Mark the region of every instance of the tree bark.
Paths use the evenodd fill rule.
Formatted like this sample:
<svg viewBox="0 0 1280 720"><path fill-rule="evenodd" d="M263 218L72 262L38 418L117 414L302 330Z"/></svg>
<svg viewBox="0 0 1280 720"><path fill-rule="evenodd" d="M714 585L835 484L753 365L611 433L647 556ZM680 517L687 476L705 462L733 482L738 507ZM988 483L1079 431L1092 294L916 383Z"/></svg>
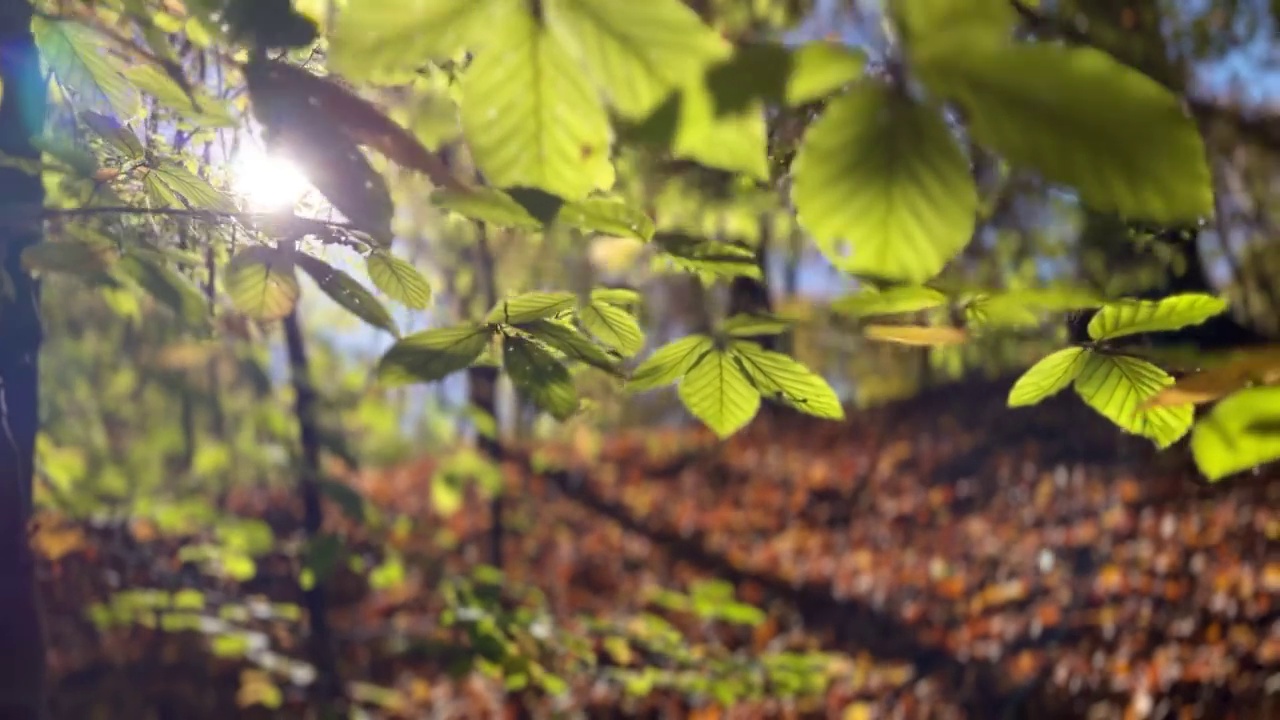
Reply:
<svg viewBox="0 0 1280 720"><path fill-rule="evenodd" d="M497 399L498 367L471 367L468 372L468 399L473 409L485 414L493 421L492 434L481 432L477 433L477 447L484 456L497 466L502 462L503 452L498 436ZM496 265L487 237L487 226L481 222L477 226L478 235L474 249L473 271L476 275L480 296L485 306L483 312L488 312L497 302L496 275ZM490 502L491 521L490 534L490 564L501 569L504 563L503 549L505 533L503 498L504 488L500 488Z"/></svg>
<svg viewBox="0 0 1280 720"><path fill-rule="evenodd" d="M32 511L34 448L38 425L38 356L42 335L39 311L39 283L21 265L21 251L41 240L42 227L13 224L0 228L0 260L4 272L0 277L0 720L38 720L45 715L44 689L46 654L33 556L29 542L28 526ZM41 156L31 139L42 131L46 105L46 92L30 27L32 11L26 0L0 0L0 76L4 90L0 110L0 154L37 162ZM41 177L8 166L0 169L0 215L8 208L43 206L44 192Z"/></svg>
<svg viewBox="0 0 1280 720"><path fill-rule="evenodd" d="M301 456L299 488L304 510L304 529L308 542L314 541L321 534L323 517L319 483L321 440L316 411L317 398L311 378L305 343L301 330L297 308L283 320L287 350L295 399L295 412L299 425ZM335 648L328 622L328 603L325 579L317 576L310 588L304 590L304 603L308 612L310 636L310 660L318 672L313 694L322 718L342 703L345 694L337 665Z"/></svg>

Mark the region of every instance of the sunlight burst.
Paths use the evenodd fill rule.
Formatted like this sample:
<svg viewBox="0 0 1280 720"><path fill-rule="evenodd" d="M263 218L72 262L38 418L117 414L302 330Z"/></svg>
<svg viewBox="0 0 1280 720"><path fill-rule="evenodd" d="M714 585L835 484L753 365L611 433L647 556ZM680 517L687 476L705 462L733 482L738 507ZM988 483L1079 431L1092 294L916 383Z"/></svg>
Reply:
<svg viewBox="0 0 1280 720"><path fill-rule="evenodd" d="M288 159L268 153L265 149L254 144L245 144L238 152L232 164L232 181L235 192L245 200L251 210L258 212L276 212L295 208L311 188L310 182L298 166Z"/></svg>

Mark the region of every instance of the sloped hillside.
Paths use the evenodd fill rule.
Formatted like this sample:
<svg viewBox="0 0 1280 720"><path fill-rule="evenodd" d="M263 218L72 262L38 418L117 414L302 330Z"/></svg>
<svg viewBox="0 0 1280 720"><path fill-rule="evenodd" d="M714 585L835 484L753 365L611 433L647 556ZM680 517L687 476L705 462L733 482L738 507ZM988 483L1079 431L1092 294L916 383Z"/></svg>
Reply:
<svg viewBox="0 0 1280 720"><path fill-rule="evenodd" d="M439 518L431 501L435 460L360 475L351 482L398 521L361 529L335 511L329 520L371 566L391 553L399 559L399 576L372 586L348 569L336 574L333 616L344 673L366 697L382 691L375 717L488 717L583 712L592 717L934 717L1265 718L1280 713L1280 483L1273 471L1209 487L1197 480L1186 458L1122 436L1072 398L1017 412L1002 407L1007 385L981 383L943 390L831 424L775 411L722 445L701 434L668 431L611 438L597 448L514 448L503 468L507 487L503 561L510 587L534 587L557 632L586 641L587 665L549 658L569 683L560 699L530 689L503 694L493 682L446 677L457 632L440 626L441 578L476 567L491 556L489 503L468 490L458 512ZM301 691L290 685L288 658L305 658L297 620L284 610L232 613L249 595L295 603L296 558L279 547L259 559L257 577L238 582L207 574L179 546L200 538L162 535L146 523L113 530L90 529L90 541L45 564L59 677L59 717L301 717ZM725 658L749 659L788 650L830 651L818 696L717 702L715 695L657 683L640 693L611 672L648 663L668 668ZM205 613L254 628L279 660L274 668L251 670L244 658L210 656L219 631L163 633L133 623L100 630L83 618L85 608L124 588L199 590ZM765 610L764 620L748 627L661 609L660 589L685 591L710 577L732 581L737 599ZM600 623L623 626L650 615L664 616L694 650L693 660L601 642ZM298 516L287 493L240 492L230 502L242 512L268 518L283 538ZM252 703L262 673L272 676L282 698L274 711Z"/></svg>

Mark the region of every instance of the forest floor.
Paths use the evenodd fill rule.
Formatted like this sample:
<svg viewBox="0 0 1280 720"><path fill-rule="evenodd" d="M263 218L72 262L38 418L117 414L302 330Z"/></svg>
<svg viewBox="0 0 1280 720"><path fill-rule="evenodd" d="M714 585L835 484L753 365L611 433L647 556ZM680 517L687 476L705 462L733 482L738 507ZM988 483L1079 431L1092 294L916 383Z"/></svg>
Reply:
<svg viewBox="0 0 1280 720"><path fill-rule="evenodd" d="M691 430L635 433L576 446L512 450L505 464L503 567L508 587L537 590L502 607L532 607L550 622L552 641L509 638L536 666L529 675L554 674L568 682L558 697L531 688L506 690L478 674L451 673L476 640L442 624L442 578L473 572L492 557L489 502L468 488L456 513L441 516L430 485L439 467L435 459L355 475L349 480L381 511L383 522L357 524L335 509L326 523L372 574L339 563L330 583L331 613L342 674L369 717L588 717L1105 718L1280 718L1280 474L1268 471L1210 486L1199 480L1183 450L1158 455L1142 440L1124 437L1072 397L1020 412L1004 408L1005 384L972 383L852 416L840 425L769 412L725 443ZM299 552L282 540L296 535L299 513L288 490L240 488L226 502L237 515L266 519L278 540L256 558L256 575L238 581L197 553L219 532L141 520L91 525L45 516L40 541L54 676L55 717L59 719L301 717L307 669L297 586ZM662 604L662 589L685 592L711 577L730 581L734 599L765 611L748 624L712 619ZM788 700L780 680L748 662L752 658L825 652L817 694ZM765 697L741 700L723 694L765 673ZM642 636L677 631L683 650L654 650ZM699 686L697 677L736 667L750 678ZM668 672L643 675L646 663Z"/></svg>

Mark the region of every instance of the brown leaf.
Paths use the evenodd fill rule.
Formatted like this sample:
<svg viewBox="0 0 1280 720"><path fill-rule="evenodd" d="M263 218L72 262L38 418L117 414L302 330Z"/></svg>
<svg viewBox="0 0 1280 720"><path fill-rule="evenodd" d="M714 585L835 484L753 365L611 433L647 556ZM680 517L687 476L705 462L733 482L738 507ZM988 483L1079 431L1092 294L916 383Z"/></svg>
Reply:
<svg viewBox="0 0 1280 720"><path fill-rule="evenodd" d="M1237 390L1256 384L1272 384L1280 382L1280 348L1269 347L1261 349L1243 352L1220 365L1185 376L1147 401L1145 408L1163 407L1187 404L1204 404L1221 398Z"/></svg>
<svg viewBox="0 0 1280 720"><path fill-rule="evenodd" d="M377 150L397 165L423 173L438 187L459 190L465 189L464 185L455 179L442 159L428 150L413 134L393 121L371 103L330 79L321 77L293 65L275 61L266 61L254 67L250 81L251 88L255 83L274 92L292 95L318 115L339 128L357 144Z"/></svg>

